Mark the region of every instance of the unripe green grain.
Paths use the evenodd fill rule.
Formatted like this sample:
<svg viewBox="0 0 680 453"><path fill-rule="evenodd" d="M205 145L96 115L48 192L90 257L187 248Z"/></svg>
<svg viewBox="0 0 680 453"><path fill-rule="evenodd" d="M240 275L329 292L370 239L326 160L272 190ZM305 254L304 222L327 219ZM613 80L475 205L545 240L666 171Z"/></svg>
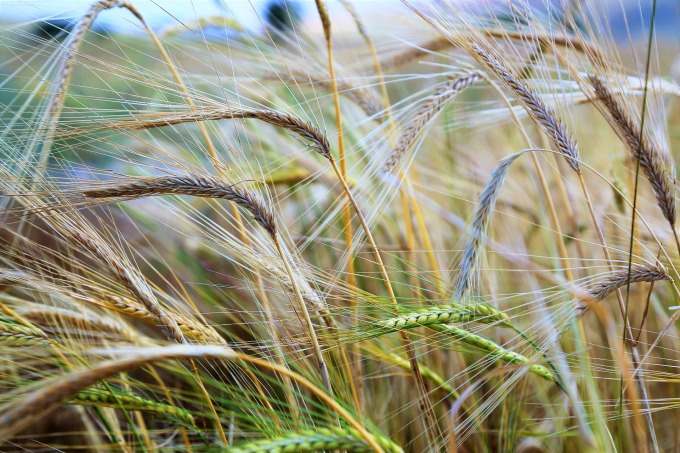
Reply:
<svg viewBox="0 0 680 453"><path fill-rule="evenodd" d="M194 422L192 414L181 408L145 399L135 395L124 394L116 393L115 395L102 389L92 388L79 392L70 399L69 403L75 405L93 405L99 407L104 407L121 408L131 411L142 411L151 412L164 415L167 418L177 419L186 424L193 426Z"/></svg>
<svg viewBox="0 0 680 453"><path fill-rule="evenodd" d="M373 451L360 436L356 431L346 428L342 429L336 428L319 428L315 430L307 430L289 433L279 437L238 444L226 449L227 453L270 453L274 452L285 453L294 453L339 450L355 453L367 453ZM387 438L380 436L374 436L376 442L387 453L403 453L402 449Z"/></svg>

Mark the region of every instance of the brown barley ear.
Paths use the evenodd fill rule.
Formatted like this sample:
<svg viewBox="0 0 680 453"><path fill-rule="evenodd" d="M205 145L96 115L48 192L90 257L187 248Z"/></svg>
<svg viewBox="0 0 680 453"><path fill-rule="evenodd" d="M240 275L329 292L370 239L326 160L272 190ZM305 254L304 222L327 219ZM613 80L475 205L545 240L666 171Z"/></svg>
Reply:
<svg viewBox="0 0 680 453"><path fill-rule="evenodd" d="M580 174L579 153L578 147L561 121L551 109L547 107L541 98L537 95L487 50L474 42L470 42L469 46L473 54L512 91L525 108L531 118L538 124L541 129L550 139L560 153L564 155L567 162L571 168Z"/></svg>
<svg viewBox="0 0 680 453"><path fill-rule="evenodd" d="M258 195L234 184L227 184L216 177L192 174L178 176L148 177L140 177L126 183L105 184L101 187L84 190L83 195L90 198L115 198L122 197L128 199L140 198L168 194L187 195L201 197L225 199L234 203L250 212L254 220L260 224L273 238L276 234L276 226L272 210Z"/></svg>
<svg viewBox="0 0 680 453"><path fill-rule="evenodd" d="M609 121L619 135L633 157L638 160L641 167L651 185L659 206L666 220L674 227L676 221L675 178L671 165L666 156L659 151L654 142L624 110L616 96L610 91L600 77L590 75L588 79L594 90L597 98L609 113Z"/></svg>
<svg viewBox="0 0 680 453"><path fill-rule="evenodd" d="M130 120L103 125L104 129L119 130L141 130L159 128L181 124L228 119L256 119L275 126L291 131L311 143L311 149L325 157L330 159L330 144L328 138L318 127L299 117L290 113L267 109L249 109L230 106L226 107L193 107L183 112L137 116ZM88 129L72 129L61 133L66 136L84 133Z"/></svg>
<svg viewBox="0 0 680 453"><path fill-rule="evenodd" d="M132 266L124 260L119 258L108 246L78 230L70 231L71 238L106 264L110 272L115 275L126 288L148 311L163 331L168 339L181 343L185 342L184 336L175 319L167 314L154 295L152 290L144 279L133 270Z"/></svg>
<svg viewBox="0 0 680 453"><path fill-rule="evenodd" d="M473 70L450 76L448 81L437 86L433 94L424 99L419 106L409 118L412 119L404 129L398 140L397 144L387 158L383 167L383 171L387 173L392 171L413 146L433 117L437 115L449 101L453 99L456 95L481 79L482 75L480 71Z"/></svg>
<svg viewBox="0 0 680 453"><path fill-rule="evenodd" d="M581 298L581 302L576 307L578 317L582 316L587 312L590 302L598 302L603 300L606 296L629 283L648 282L652 282L666 280L672 280L669 274L661 266L653 266L642 264L632 264L630 271L626 269L617 270L609 273L603 278L587 289L585 293Z"/></svg>

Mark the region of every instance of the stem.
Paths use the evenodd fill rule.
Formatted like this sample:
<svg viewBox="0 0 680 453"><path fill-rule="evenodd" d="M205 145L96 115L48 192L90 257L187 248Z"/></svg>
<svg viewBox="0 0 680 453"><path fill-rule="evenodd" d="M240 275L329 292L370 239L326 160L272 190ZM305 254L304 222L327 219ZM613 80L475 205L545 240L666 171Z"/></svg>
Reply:
<svg viewBox="0 0 680 453"><path fill-rule="evenodd" d="M238 353L234 353L233 358L263 367L289 377L294 380L302 386L308 389L331 408L340 416L345 419L352 428L358 431L361 436L375 453L384 453L384 451L376 442L363 425L356 420L350 413L341 406L328 394L324 392L311 382L304 377L285 368L270 362Z"/></svg>
<svg viewBox="0 0 680 453"><path fill-rule="evenodd" d="M297 301L304 318L312 345L317 359L320 372L327 391L332 395L332 388L329 374L327 366L322 354L321 348L316 335L315 329L303 298L290 265L278 238L278 236L273 236L274 243L287 271Z"/></svg>
<svg viewBox="0 0 680 453"><path fill-rule="evenodd" d="M625 335L623 340L629 347L631 353L633 366L635 370L639 367L640 357L635 344L631 341L634 337L628 318L626 310L626 305L621 290L617 289L616 291L619 307L624 320L624 329ZM596 217L594 210L582 173L579 173L579 179L590 214L597 233L600 244L605 256L609 269L613 271L612 261L602 230ZM655 452L659 453L658 446L649 404L648 394L640 373L634 373L633 377L636 381L638 385L647 422L652 440L652 444Z"/></svg>
<svg viewBox="0 0 680 453"><path fill-rule="evenodd" d="M255 281L258 292L259 298L264 309L265 317L270 325L270 330L274 346L276 356L282 366L286 366L286 363L277 329L275 324L276 318L273 307L265 289L261 273L259 269L254 270ZM230 203L233 215L238 227L242 242L248 247L251 247L251 242L246 232L240 212L235 204ZM299 421L299 409L293 392L285 392L287 402L290 406L292 416L294 421ZM292 389L292 383L289 377L283 376L285 388Z"/></svg>
<svg viewBox="0 0 680 453"><path fill-rule="evenodd" d="M338 137L338 145L340 166L343 179L347 178L347 162L345 156L345 149L342 116L338 87L333 58L333 50L330 26L330 19L325 30L325 35L327 47L328 64L331 81L335 112L336 126ZM351 221L351 211L349 203L345 203L343 207L343 215L345 246L346 252L348 256L347 270L347 282L350 288L355 288L357 285L352 247L353 233ZM346 370L349 375L348 381L352 397L359 416L361 416L361 402L354 383L352 368L347 365ZM357 302L355 297L350 296L350 304L352 311L356 313L357 309ZM344 348L341 347L341 354L344 365L348 364ZM317 3L320 14L323 14L321 10L325 5ZM358 378L361 379L361 368L359 363L358 370L359 374Z"/></svg>
<svg viewBox="0 0 680 453"><path fill-rule="evenodd" d="M197 368L193 359L190 359L189 361L192 374L193 374L200 389L209 407L210 411L215 418L215 426L219 436L222 443L225 447L229 445L221 423L214 406L210 396L202 382Z"/></svg>
<svg viewBox="0 0 680 453"><path fill-rule="evenodd" d="M400 332L412 370L413 375L421 395L421 404L420 409L424 419L428 441L433 448L436 444L436 439L441 438L441 434L434 409L428 395L428 391L421 373L417 359L416 353L410 335L406 332L402 331ZM355 211L364 231L381 273L389 297L396 314L399 310L397 300L379 250L363 215L347 184L342 175L335 161L331 156L329 161L333 169L336 173L351 204Z"/></svg>
<svg viewBox="0 0 680 453"><path fill-rule="evenodd" d="M413 211L423 243L424 248L427 252L429 263L431 270L438 282L442 282L443 278L437 260L434 249L420 206L417 202L413 194L414 191L409 178L404 173L402 180L407 185L409 201ZM448 296L446 292L446 288L441 284L437 284L436 287L441 297L445 300ZM415 176L413 171L411 176Z"/></svg>

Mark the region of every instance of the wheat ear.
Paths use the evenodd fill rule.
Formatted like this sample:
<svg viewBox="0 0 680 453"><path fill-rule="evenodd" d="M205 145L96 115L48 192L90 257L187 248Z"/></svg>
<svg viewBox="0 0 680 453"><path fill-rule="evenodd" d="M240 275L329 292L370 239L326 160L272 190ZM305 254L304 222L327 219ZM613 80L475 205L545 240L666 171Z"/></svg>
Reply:
<svg viewBox="0 0 680 453"><path fill-rule="evenodd" d="M88 11L78 21L69 35L68 40L62 51L64 55L62 63L58 69L55 92L48 96L48 104L46 108L45 118L47 122L46 129L42 134L36 134L46 139L43 143L39 160L40 168L46 163L49 156L53 138L61 112L63 108L74 65L75 57L88 30L90 29L96 18L101 11L111 9L115 7L122 6L120 0L99 0L91 5Z"/></svg>
<svg viewBox="0 0 680 453"><path fill-rule="evenodd" d="M60 404L79 392L110 376L159 361L189 359L219 359L246 362L288 376L302 386L310 391L348 422L376 453L385 452L382 448L359 422L330 396L304 377L281 366L268 361L238 353L227 347L190 345L185 344L163 347L124 349L117 353L125 357L98 363L86 369L55 378L43 383L35 390L24 397L0 408L0 442L29 425L53 410ZM117 351L102 351L102 352L115 355Z"/></svg>
<svg viewBox="0 0 680 453"><path fill-rule="evenodd" d="M209 176L190 174L191 175L155 177L138 177L128 183L106 183L101 187L94 188L83 191L83 195L89 198L123 198L130 199L169 194L186 195L201 197L225 199L234 203L248 211L259 224L272 236L276 236L276 228L272 211L259 196L236 185L226 184L217 178Z"/></svg>
<svg viewBox="0 0 680 453"><path fill-rule="evenodd" d="M106 333L133 343L137 338L138 334L128 329L121 323L113 322L112 318L107 318L95 316L89 313L79 313L66 309L48 306L41 306L40 308L18 309L21 316L44 329L51 332L67 332L71 331L90 332L92 336L99 336ZM153 318L141 307L138 308L149 317L149 321L153 322Z"/></svg>
<svg viewBox="0 0 680 453"><path fill-rule="evenodd" d="M587 54L596 59L605 60L598 48L578 38L553 34L528 33L524 32L514 32L506 30L502 30L482 29L477 31L491 38L507 39L528 42L539 42L545 47L549 49L555 46L566 47L574 49L575 51ZM401 67L430 54L454 47L456 46L455 42L445 36L435 38L425 43L420 47L407 50L392 57L383 63L383 69L387 71Z"/></svg>
<svg viewBox="0 0 680 453"><path fill-rule="evenodd" d="M423 326L445 325L452 323L461 323L476 322L486 324L495 324L518 331L516 327L512 324L506 314L487 304L452 304L448 306L433 307L372 323L366 326L361 333L343 338L342 341L364 340L393 332L407 330Z"/></svg>
<svg viewBox="0 0 680 453"><path fill-rule="evenodd" d="M480 71L468 71L457 75L451 76L449 80L437 86L433 94L424 99L416 109L413 114L409 115L410 120L398 140L396 145L387 158L383 166L383 172L391 172L403 157L413 146L431 120L442 110L445 105L459 93L478 81L482 78Z"/></svg>
<svg viewBox="0 0 680 453"><path fill-rule="evenodd" d="M127 354L125 358L98 363L86 369L68 374L43 382L36 390L4 407L0 419L0 441L6 440L9 436L26 427L53 410L59 405L100 381L115 374L133 369L156 361L192 358L219 357L228 359L233 357L233 351L222 347L204 346L174 345L169 347L161 348L138 349L147 353L139 353Z"/></svg>
<svg viewBox="0 0 680 453"><path fill-rule="evenodd" d="M501 346L495 342L480 335L475 334L460 328L447 325L433 324L429 327L448 334L462 342L474 347L488 352L490 357L511 364L526 364L530 362L528 358L522 355L509 350ZM527 367L530 372L539 376L546 380L559 383L552 372L542 365L532 364Z"/></svg>
<svg viewBox="0 0 680 453"><path fill-rule="evenodd" d="M32 345L46 345L54 343L48 336L34 329L30 329L27 327L14 323L0 320L0 347L9 346L16 346L23 345L27 346Z"/></svg>
<svg viewBox="0 0 680 453"><path fill-rule="evenodd" d="M121 313L132 318L148 324L155 324L155 319L144 307L124 298L113 295L107 295L94 303L108 309ZM192 322L178 315L173 315L176 321L180 330L185 337L198 342L206 342L216 344L226 344L225 339L211 326L199 323Z"/></svg>
<svg viewBox="0 0 680 453"><path fill-rule="evenodd" d="M105 244L92 238L79 230L74 230L69 233L74 239L106 264L108 268L126 288L148 311L169 339L181 343L185 342L184 336L175 319L168 315L157 300L145 279L139 275L128 263L116 256L114 252Z"/></svg>
<svg viewBox="0 0 680 453"><path fill-rule="evenodd" d="M463 323L469 322L492 323L496 323L503 326L514 328L506 314L492 307L482 304L467 304L465 305L453 304L451 306L430 308L381 321L376 325L380 328L386 329L390 331L414 328L420 326L428 326L436 324Z"/></svg>
<svg viewBox="0 0 680 453"><path fill-rule="evenodd" d="M94 387L79 392L72 396L68 401L69 404L76 405L88 405L100 407L105 407L120 408L131 411L144 411L156 413L171 419L176 419L189 426L195 426L193 415L185 409L170 405L159 403L134 395L115 393L116 394Z"/></svg>
<svg viewBox="0 0 680 453"><path fill-rule="evenodd" d="M151 119L143 116L130 120L111 124L104 126L109 129L140 130L158 128L180 124L227 119L256 119L290 131L312 143L311 148L325 157L330 156L330 145L327 137L314 125L292 114L268 109L246 109L235 107L204 108L196 107L185 112L162 114L155 114ZM76 129L67 133L67 135L80 133L84 130Z"/></svg>

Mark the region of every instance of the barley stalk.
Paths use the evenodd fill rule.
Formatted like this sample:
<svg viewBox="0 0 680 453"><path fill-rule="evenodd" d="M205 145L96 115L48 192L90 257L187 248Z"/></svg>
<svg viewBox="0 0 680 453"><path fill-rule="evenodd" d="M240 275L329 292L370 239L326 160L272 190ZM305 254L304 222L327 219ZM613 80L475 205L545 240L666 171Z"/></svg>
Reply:
<svg viewBox="0 0 680 453"><path fill-rule="evenodd" d="M130 199L169 194L186 195L201 197L225 199L234 203L250 212L254 220L260 224L272 237L276 235L276 228L272 211L259 196L236 185L226 184L217 178L209 176L192 174L194 175L155 177L139 177L130 182L122 183L105 184L101 187L90 189L83 191L83 195L90 198L113 198L122 197Z"/></svg>
<svg viewBox="0 0 680 453"><path fill-rule="evenodd" d="M84 196L92 198L110 198L123 197L128 199L169 194L180 194L204 197L226 199L248 210L254 218L271 237L283 262L289 277L299 307L302 312L320 369L320 373L328 390L332 390L329 372L305 302L285 253L279 240L273 214L271 210L259 197L243 188L225 184L215 177L192 175L183 176L171 176L155 178L138 178L134 181L126 184L105 185L101 188L83 191Z"/></svg>
<svg viewBox="0 0 680 453"><path fill-rule="evenodd" d="M368 241L374 257L378 266L393 309L397 313L399 308L395 293L381 255L374 238L358 204L332 155L329 154L328 160L336 174L356 214ZM430 441L431 445L435 445L436 439L441 437L432 404L429 398L427 388L419 369L416 352L409 334L402 330L400 334L406 349L407 355L411 364L413 376L419 391L422 405L421 410L424 415L425 419L426 432Z"/></svg>
<svg viewBox="0 0 680 453"><path fill-rule="evenodd" d="M480 254L484 247L487 237L487 232L501 187L513 162L525 152L521 151L501 160L494 169L481 193L470 228L468 237L460 266L460 271L454 294L454 299L461 300L471 288L474 272L477 266Z"/></svg>
<svg viewBox="0 0 680 453"><path fill-rule="evenodd" d="M124 7L119 0L99 0L92 4L88 11L81 17L70 34L67 42L62 50L63 60L57 73L56 87L52 95L48 96L49 101L45 113L45 120L48 124L40 126L46 129L35 136L44 138L39 160L39 170L46 163L50 153L52 142L59 118L63 107L71 77L76 56L86 34L101 11L120 6Z"/></svg>
<svg viewBox="0 0 680 453"><path fill-rule="evenodd" d="M415 328L422 326L445 326L449 324L475 322L487 324L494 324L512 329L538 351L542 352L539 346L512 323L507 315L494 307L486 304L452 304L447 307L438 307L427 309L382 321L377 324L378 331L372 332L369 336L379 336L385 333ZM557 373L549 359L544 355L550 366ZM366 340L366 334L359 337Z"/></svg>
<svg viewBox="0 0 680 453"><path fill-rule="evenodd" d="M604 61L602 54L598 48L576 37L564 36L552 33L548 34L528 32L517 32L506 30L483 29L478 31L487 36L493 38L507 39L526 42L540 42L545 48L549 49L554 46L573 48L575 51L587 54L595 59ZM386 72L406 65L418 59L443 50L455 47L456 43L446 36L442 36L433 39L425 43L418 48L414 48L395 55L383 63L383 68Z"/></svg>
<svg viewBox="0 0 680 453"><path fill-rule="evenodd" d="M448 334L460 341L474 347L488 352L490 358L512 364L526 364L530 362L528 358L522 355L509 350L503 347L491 340L463 329L448 325L432 324L431 328ZM536 364L532 364L527 367L530 372L539 376L548 381L557 382L556 378L546 367Z"/></svg>
<svg viewBox="0 0 680 453"><path fill-rule="evenodd" d="M331 42L331 23L327 5L324 0L315 0L315 2L322 24L325 40L327 43Z"/></svg>
<svg viewBox="0 0 680 453"><path fill-rule="evenodd" d="M203 343L226 344L225 339L209 325L193 322L179 315L173 314L173 317L176 321L181 332L189 339ZM155 324L155 319L143 306L137 305L131 301L114 295L109 295L105 298L98 302L101 306L118 312L148 324Z"/></svg>
<svg viewBox="0 0 680 453"><path fill-rule="evenodd" d="M314 125L292 114L268 109L246 109L235 107L205 108L195 107L186 112L162 114L155 114L152 118L140 117L127 121L110 124L104 127L108 129L123 130L140 130L157 128L181 124L228 119L256 119L272 125L286 129L311 142L311 149L325 157L330 156L330 145L326 136ZM66 135L82 133L84 130L76 129L67 133Z"/></svg>
<svg viewBox="0 0 680 453"><path fill-rule="evenodd" d="M123 350L117 353L125 357L98 363L86 369L68 374L43 382L31 393L0 408L0 442L52 411L60 404L79 392L110 376L159 361L189 359L221 359L231 361L242 361L286 375L312 392L349 423L371 447L377 453L384 451L364 427L353 418L351 414L326 393L302 376L274 363L235 352L231 348L214 346L197 346L183 344L172 346ZM116 354L116 351L101 351L108 354Z"/></svg>
<svg viewBox="0 0 680 453"><path fill-rule="evenodd" d="M109 269L138 301L141 303L154 319L164 332L168 338L180 343L185 342L184 336L175 319L168 315L157 300L147 282L140 276L133 269L129 264L118 258L115 254L107 245L95 240L79 230L70 232L73 238L105 263Z"/></svg>
<svg viewBox="0 0 680 453"><path fill-rule="evenodd" d="M447 307L437 307L423 310L388 319L377 323L378 328L387 329L393 331L437 324L462 323L470 322L491 323L496 323L502 326L513 327L507 315L493 307L483 304L467 304L465 305L453 304Z"/></svg>
<svg viewBox="0 0 680 453"><path fill-rule="evenodd" d="M18 310L22 317L29 320L36 325L49 331L66 333L73 332L88 332L93 336L97 336L104 333L113 335L131 342L136 340L138 334L129 329L121 323L116 323L111 319L89 314L82 314L66 309L62 309L55 307L45 306L40 308L20 309ZM142 312L148 316L149 322L153 322L153 318L141 307L139 307Z"/></svg>
<svg viewBox="0 0 680 453"><path fill-rule="evenodd" d="M21 325L0 320L0 346L16 346L23 345L27 346L32 345L47 345L53 342L49 337L36 331L36 329L30 329Z"/></svg>
<svg viewBox="0 0 680 453"><path fill-rule="evenodd" d="M315 0L317 8L323 27L326 45L328 61L328 66L331 83L331 87L335 112L335 120L338 137L338 147L341 176L345 180L347 177L347 162L345 154L344 135L342 113L340 102L338 83L335 70L335 64L333 56L333 48L331 32L331 22L327 6L325 0ZM343 205L343 216L345 239L345 249L350 255L347 268L348 282L351 285L356 285L354 262L351 255L353 235L351 219L351 209L349 200ZM361 415L361 406L355 386L351 368L348 365L346 368L349 379L350 390L359 415ZM342 346L340 350L343 357L347 357ZM329 153L324 157L331 158L330 149ZM347 363L347 359L343 362Z"/></svg>

